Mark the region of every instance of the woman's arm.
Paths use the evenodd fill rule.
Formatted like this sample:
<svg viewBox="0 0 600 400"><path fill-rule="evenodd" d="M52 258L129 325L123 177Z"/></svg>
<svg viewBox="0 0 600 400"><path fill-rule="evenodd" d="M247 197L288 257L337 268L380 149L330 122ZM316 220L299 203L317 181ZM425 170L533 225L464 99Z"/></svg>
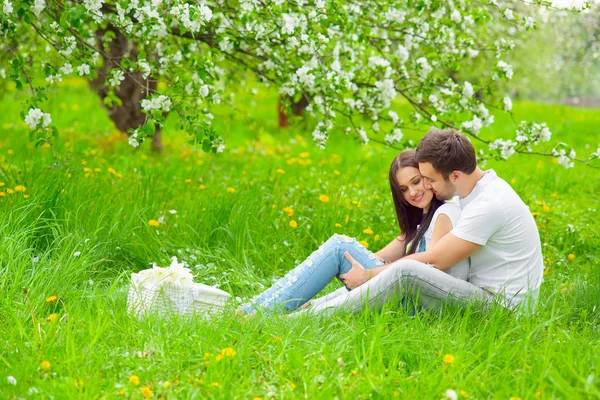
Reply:
<svg viewBox="0 0 600 400"><path fill-rule="evenodd" d="M428 251L430 247L433 248L438 241L452 230L453 226L451 221L447 214L439 214L432 234L432 238L428 246Z"/></svg>
<svg viewBox="0 0 600 400"><path fill-rule="evenodd" d="M403 234L393 239L387 246L375 253L378 257L384 260L389 264L399 259L404 256L404 242L405 236Z"/></svg>

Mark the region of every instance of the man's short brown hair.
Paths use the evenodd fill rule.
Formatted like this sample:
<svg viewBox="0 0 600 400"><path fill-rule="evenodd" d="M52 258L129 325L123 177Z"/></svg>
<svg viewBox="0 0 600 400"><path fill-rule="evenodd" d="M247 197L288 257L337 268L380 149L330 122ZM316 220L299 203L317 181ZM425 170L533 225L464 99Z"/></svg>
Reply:
<svg viewBox="0 0 600 400"><path fill-rule="evenodd" d="M470 142L464 135L453 129L432 129L422 138L418 145L415 156L416 161L420 163L431 163L434 169L442 175L447 180L450 174L454 171L460 171L467 174L471 174L475 170L477 163L475 150L473 146Z"/></svg>

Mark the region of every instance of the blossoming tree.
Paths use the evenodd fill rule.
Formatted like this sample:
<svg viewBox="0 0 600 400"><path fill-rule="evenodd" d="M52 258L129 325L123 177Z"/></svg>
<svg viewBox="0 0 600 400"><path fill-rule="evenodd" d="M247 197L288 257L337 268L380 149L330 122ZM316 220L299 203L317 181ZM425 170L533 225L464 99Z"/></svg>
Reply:
<svg viewBox="0 0 600 400"><path fill-rule="evenodd" d="M495 121L489 110L494 107L511 113L511 99L498 93L499 81L512 79L513 71L505 56L514 46L507 32L524 32L535 28L535 20L511 7L512 2L459 0L392 2L385 0L272 0L207 1L161 0L89 0L53 2L42 0L2 0L0 19L3 39L0 50L9 55L8 75L19 87L29 86L32 96L23 117L38 140L49 140L53 131L50 117L40 106L50 85L73 73L90 79L115 117L123 106L130 118L119 127L130 127L130 143L135 146L162 126L166 113L176 112L183 128L208 151L223 152L224 140L212 127L210 109L221 102L228 89L237 86L244 75L251 72L259 80L278 89L287 107L304 97L308 104L306 111L318 120L312 135L318 146L324 146L333 127L353 134L363 142L378 141L392 145L401 142L404 130L424 130L431 126L454 127L487 144L489 151L480 155L507 158L516 152L555 155L566 168L576 161L589 162L600 155L600 148L586 158L577 158L575 152L565 144L550 145L551 133L543 121L516 123L514 137L488 141L478 133ZM477 65L477 75L468 81L460 75L462 70ZM401 101L411 106L411 113L399 113ZM35 78L41 75L46 79L38 82ZM156 83L166 82L164 90Z"/></svg>

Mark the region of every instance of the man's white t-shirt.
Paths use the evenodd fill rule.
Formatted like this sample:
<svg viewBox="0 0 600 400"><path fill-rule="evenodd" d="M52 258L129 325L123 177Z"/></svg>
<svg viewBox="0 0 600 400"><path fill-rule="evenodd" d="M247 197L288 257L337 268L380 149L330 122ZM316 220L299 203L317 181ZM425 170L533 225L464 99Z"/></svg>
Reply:
<svg viewBox="0 0 600 400"><path fill-rule="evenodd" d="M458 202L452 201L448 201L437 209L433 216L430 224L423 236L425 239L426 249L428 249L432 238L436 222L441 214L445 214L451 221L452 227L456 227L462 211ZM469 273L469 258L467 258L446 269L445 272L454 277L463 280L467 280Z"/></svg>
<svg viewBox="0 0 600 400"><path fill-rule="evenodd" d="M501 300L506 307L515 308L529 293L536 301L543 276L543 260L539 233L533 217L529 209L507 182L497 176L493 170L488 170L469 195L459 200L462 210L461 216L451 232L456 237L482 246L471 257L470 282L486 290L502 295Z"/></svg>

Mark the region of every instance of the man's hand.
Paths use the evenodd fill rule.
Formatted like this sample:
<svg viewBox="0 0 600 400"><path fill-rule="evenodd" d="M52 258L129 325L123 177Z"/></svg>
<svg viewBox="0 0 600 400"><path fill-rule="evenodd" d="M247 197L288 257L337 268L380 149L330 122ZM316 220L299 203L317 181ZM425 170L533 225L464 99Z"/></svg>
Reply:
<svg viewBox="0 0 600 400"><path fill-rule="evenodd" d="M359 263L347 252L344 253L345 257L352 265L351 269L348 273L340 275L340 278L344 283L347 289L351 290L367 282L370 278L370 273Z"/></svg>

